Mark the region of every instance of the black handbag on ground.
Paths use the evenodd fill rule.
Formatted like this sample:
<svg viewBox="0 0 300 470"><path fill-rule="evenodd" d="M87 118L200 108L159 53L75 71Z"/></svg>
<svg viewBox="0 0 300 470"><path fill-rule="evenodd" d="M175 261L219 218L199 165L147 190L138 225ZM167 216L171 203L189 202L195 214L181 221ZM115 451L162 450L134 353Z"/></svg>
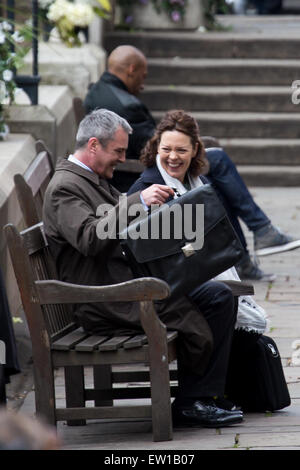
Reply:
<svg viewBox="0 0 300 470"><path fill-rule="evenodd" d="M274 340L267 336L237 329L234 333L227 378L226 387L226 394L229 399L237 405L240 405L245 412L260 412L280 410L290 405L290 397L282 366L281 359L277 346Z"/></svg>
<svg viewBox="0 0 300 470"><path fill-rule="evenodd" d="M242 256L243 248L238 237L231 224L224 208L211 185L207 184L187 192L178 198L173 200L141 219L132 222L120 235L120 242L127 256L136 277L151 276L159 278L165 281L169 284L173 298L180 295L188 294L196 287L235 265ZM204 245L198 249L193 247L194 241L188 238L185 233L187 226L187 220L196 234L200 227L197 227L198 208L200 204L204 204L204 228L202 224L204 239ZM174 204L180 205L183 219L179 220L177 216L171 217L172 213L176 213ZM166 237L163 228L168 216L170 223L170 234ZM151 234L147 237L137 238L136 233ZM188 219L183 216L189 206ZM152 236L154 227L157 238ZM182 236L177 238L179 228ZM157 237L157 230L158 226L160 229Z"/></svg>

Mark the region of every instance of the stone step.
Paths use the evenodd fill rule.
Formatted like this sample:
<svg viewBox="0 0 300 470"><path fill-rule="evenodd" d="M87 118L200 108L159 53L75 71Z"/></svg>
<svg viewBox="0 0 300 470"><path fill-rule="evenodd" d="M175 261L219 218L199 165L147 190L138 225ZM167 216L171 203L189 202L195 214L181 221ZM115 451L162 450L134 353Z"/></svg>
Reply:
<svg viewBox="0 0 300 470"><path fill-rule="evenodd" d="M235 139L237 138L229 139L223 138L219 140L221 145L227 152L236 165L270 165L285 166L289 165L294 166L300 165L300 139Z"/></svg>
<svg viewBox="0 0 300 470"><path fill-rule="evenodd" d="M121 44L130 44L142 50L147 57L163 57L226 58L283 58L297 59L299 56L300 42L299 31L297 30L290 34L287 26L284 35L275 28L268 34L258 34L255 32L241 32L235 33L229 32L208 32L204 33L199 31L189 32L117 32L106 33L104 40L104 46L108 53Z"/></svg>
<svg viewBox="0 0 300 470"><path fill-rule="evenodd" d="M150 85L193 85L197 86L204 85L261 85L283 86L290 87L295 80L299 80L300 76L300 60L265 59L191 59L175 57L176 58L152 58L148 60L148 72L147 83Z"/></svg>
<svg viewBox="0 0 300 470"><path fill-rule="evenodd" d="M290 86L286 87L264 86L197 86L175 85L150 85L146 87L141 96L142 101L152 110L165 110L173 108L179 108L191 111L229 111L270 112L300 112L300 106L292 103L292 90Z"/></svg>
<svg viewBox="0 0 300 470"><path fill-rule="evenodd" d="M220 138L243 138L278 139L282 138L287 139L295 139L300 138L300 113L256 113L240 112L236 113L232 112L193 112L194 117L196 118L199 124L201 135L211 135ZM161 119L165 112L156 111L152 114L157 121Z"/></svg>
<svg viewBox="0 0 300 470"><path fill-rule="evenodd" d="M293 167L287 166L258 166L252 165L250 166L238 166L237 168L248 187L256 187L258 186L263 187L269 186L270 187L283 187L294 186L299 187L300 175L300 166Z"/></svg>

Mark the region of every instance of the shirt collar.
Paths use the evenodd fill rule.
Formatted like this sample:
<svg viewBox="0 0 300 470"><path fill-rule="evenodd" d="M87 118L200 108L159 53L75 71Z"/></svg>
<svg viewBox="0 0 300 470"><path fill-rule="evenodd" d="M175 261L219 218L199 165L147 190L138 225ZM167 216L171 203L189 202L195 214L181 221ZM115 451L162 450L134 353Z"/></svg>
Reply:
<svg viewBox="0 0 300 470"><path fill-rule="evenodd" d="M89 167L79 160L73 155L69 155L68 160L69 161L70 161L83 168L91 172L93 172L93 170Z"/></svg>

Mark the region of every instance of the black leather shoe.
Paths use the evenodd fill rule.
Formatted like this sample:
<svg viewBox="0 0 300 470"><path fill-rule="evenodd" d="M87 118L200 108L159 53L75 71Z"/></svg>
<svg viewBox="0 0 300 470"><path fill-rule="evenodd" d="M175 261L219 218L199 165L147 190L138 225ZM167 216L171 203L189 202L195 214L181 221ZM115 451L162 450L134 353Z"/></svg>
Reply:
<svg viewBox="0 0 300 470"><path fill-rule="evenodd" d="M217 407L225 410L234 411L240 411L241 409L241 407L235 404L226 398L224 397L216 397L218 398L214 398L214 402Z"/></svg>
<svg viewBox="0 0 300 470"><path fill-rule="evenodd" d="M176 405L176 403L172 406L173 424L175 426L183 425L187 426L200 425L198 426L217 428L240 423L243 421L243 412L238 410L234 411L227 410L217 407L213 400L207 403L199 400L190 405Z"/></svg>

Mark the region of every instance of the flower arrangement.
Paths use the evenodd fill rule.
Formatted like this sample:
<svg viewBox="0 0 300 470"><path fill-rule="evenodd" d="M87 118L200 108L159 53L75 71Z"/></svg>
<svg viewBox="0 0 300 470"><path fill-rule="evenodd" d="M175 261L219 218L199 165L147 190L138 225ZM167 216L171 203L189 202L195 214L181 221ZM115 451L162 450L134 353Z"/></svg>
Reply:
<svg viewBox="0 0 300 470"><path fill-rule="evenodd" d="M24 42L31 37L31 30L28 26L24 26L22 29L14 31L12 24L6 21L2 21L0 24L0 140L3 140L7 135L9 131L8 127L5 123L4 108L4 104L10 104L14 102L15 94L17 87L14 79L15 71L23 64L22 60L30 48L26 46L25 47Z"/></svg>
<svg viewBox="0 0 300 470"><path fill-rule="evenodd" d="M53 2L54 4L54 0L38 0L38 2L39 12L41 17L46 20L47 19L47 15L50 7Z"/></svg>
<svg viewBox="0 0 300 470"><path fill-rule="evenodd" d="M117 3L123 11L124 18L125 24L130 25L133 19L132 12L132 7L135 5L140 4L141 6L146 5L151 2L154 8L159 14L165 12L175 24L183 20L188 0L117 0Z"/></svg>
<svg viewBox="0 0 300 470"><path fill-rule="evenodd" d="M83 42L78 34L80 29L85 28L90 25L96 14L97 15L107 18L111 8L109 0L59 0L39 0L41 10L47 12L46 15L47 19L55 26L62 41L69 47L80 46Z"/></svg>

